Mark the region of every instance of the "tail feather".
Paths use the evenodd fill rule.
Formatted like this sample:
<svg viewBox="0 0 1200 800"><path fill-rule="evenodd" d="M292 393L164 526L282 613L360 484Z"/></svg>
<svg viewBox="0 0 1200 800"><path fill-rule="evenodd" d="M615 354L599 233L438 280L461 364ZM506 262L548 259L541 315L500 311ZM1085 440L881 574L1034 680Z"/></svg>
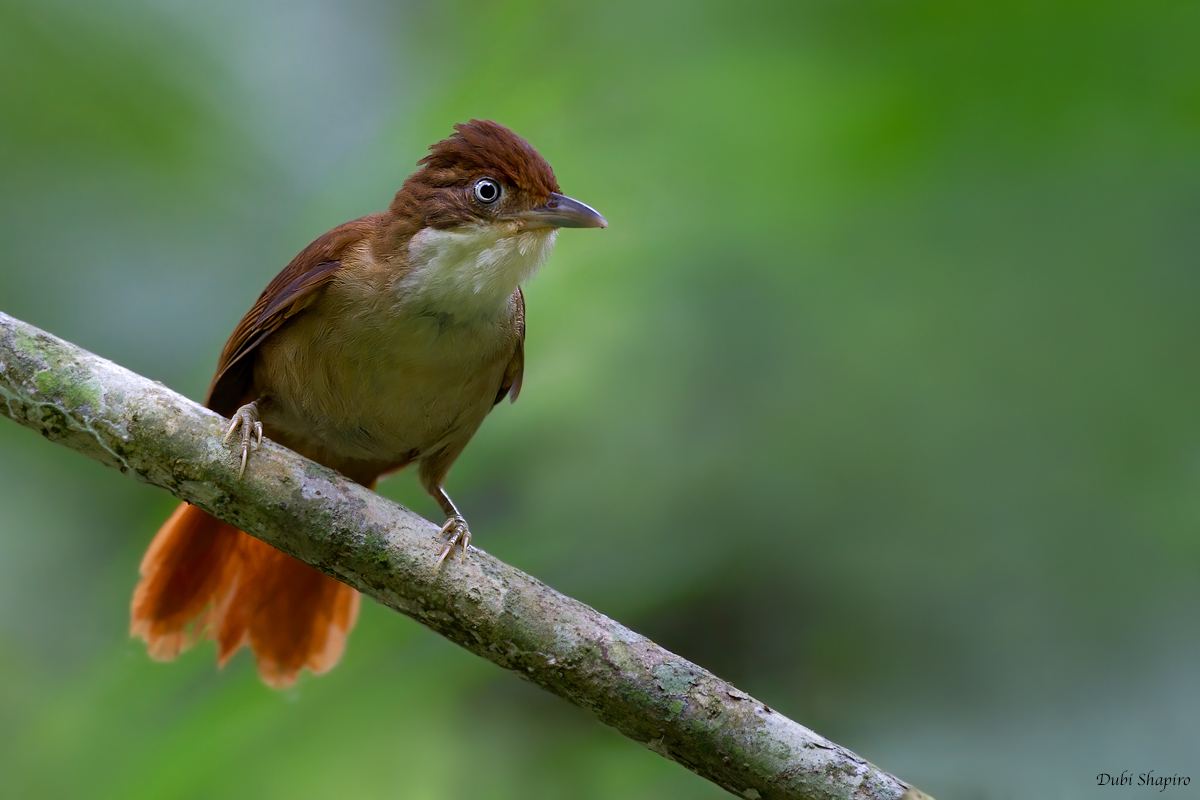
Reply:
<svg viewBox="0 0 1200 800"><path fill-rule="evenodd" d="M187 504L181 504L161 528L143 558L140 570L143 577L136 588L132 602L131 634L146 639L150 656L158 660L171 660L193 644L205 630L211 630L213 617L220 599L229 595L238 571L238 537L245 534Z"/></svg>
<svg viewBox="0 0 1200 800"><path fill-rule="evenodd" d="M142 579L133 596L131 634L143 638L153 659L171 660L202 636L217 640L219 665L223 665L245 643L254 651L262 681L275 688L291 686L304 666L319 674L329 670L340 660L347 636L356 620L360 599L358 592L194 507L183 503L160 529L141 564Z"/></svg>
<svg viewBox="0 0 1200 800"><path fill-rule="evenodd" d="M360 597L358 592L260 541L242 534L241 549L242 573L254 579L239 581L219 635L221 664L230 657L241 641L247 641L256 654L259 672L264 682L274 687L292 685L300 668L307 667L317 674L325 673L338 662L344 649L346 637L356 621Z"/></svg>

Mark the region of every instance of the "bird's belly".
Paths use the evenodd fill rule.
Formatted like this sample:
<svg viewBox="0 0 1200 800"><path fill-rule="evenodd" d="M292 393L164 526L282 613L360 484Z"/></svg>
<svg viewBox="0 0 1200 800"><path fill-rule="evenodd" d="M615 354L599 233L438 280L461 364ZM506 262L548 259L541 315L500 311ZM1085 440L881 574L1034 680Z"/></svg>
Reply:
<svg viewBox="0 0 1200 800"><path fill-rule="evenodd" d="M319 331L320 319L302 314L264 344L255 378L267 399L262 408L264 425L300 450L331 454L333 458L400 463L414 460L472 435L492 406L512 350L501 337L477 329L445 330L434 320L417 319L389 330Z"/></svg>

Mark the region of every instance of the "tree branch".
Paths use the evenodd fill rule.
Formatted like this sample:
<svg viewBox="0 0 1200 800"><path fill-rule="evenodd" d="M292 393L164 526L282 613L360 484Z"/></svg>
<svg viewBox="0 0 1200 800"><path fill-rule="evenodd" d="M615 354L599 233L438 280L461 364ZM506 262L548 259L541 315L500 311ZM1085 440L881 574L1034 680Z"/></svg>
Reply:
<svg viewBox="0 0 1200 800"><path fill-rule="evenodd" d="M100 462L155 485L373 597L471 651L591 711L625 735L737 795L748 798L854 798L858 800L912 800L926 796L846 750L798 724L713 675L586 606L476 549L463 565L455 561L433 574L436 525L330 470L266 440L252 459L243 480L237 480L237 463L223 443L224 419L162 386L0 312L0 413Z"/></svg>

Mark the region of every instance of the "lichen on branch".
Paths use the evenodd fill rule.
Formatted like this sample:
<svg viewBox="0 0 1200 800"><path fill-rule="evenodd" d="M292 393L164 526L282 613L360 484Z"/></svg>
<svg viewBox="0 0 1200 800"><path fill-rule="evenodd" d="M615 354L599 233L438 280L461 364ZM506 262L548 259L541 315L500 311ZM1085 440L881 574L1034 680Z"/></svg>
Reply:
<svg viewBox="0 0 1200 800"><path fill-rule="evenodd" d="M857 800L915 800L925 795L704 670L594 610L474 547L464 564L456 561L433 573L438 526L330 470L266 440L240 481L237 461L222 443L226 420L164 387L0 312L0 414L139 480L158 486L411 617L472 652L591 711L606 725L744 798L853 798Z"/></svg>

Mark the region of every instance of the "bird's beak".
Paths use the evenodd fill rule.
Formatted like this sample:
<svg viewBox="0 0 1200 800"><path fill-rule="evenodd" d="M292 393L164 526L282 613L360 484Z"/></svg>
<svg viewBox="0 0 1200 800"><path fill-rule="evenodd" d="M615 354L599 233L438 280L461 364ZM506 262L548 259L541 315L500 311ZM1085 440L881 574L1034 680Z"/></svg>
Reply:
<svg viewBox="0 0 1200 800"><path fill-rule="evenodd" d="M586 204L561 194L551 193L546 203L532 209L511 214L508 218L524 222L525 228L606 228L607 223L603 216Z"/></svg>

